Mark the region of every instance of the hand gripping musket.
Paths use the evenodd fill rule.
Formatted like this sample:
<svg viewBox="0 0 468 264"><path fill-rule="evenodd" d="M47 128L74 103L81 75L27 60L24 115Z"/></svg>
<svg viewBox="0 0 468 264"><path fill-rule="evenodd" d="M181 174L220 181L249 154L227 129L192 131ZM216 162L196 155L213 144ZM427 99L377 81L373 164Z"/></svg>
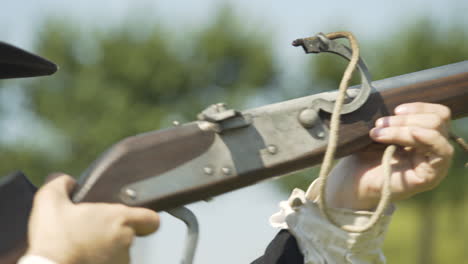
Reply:
<svg viewBox="0 0 468 264"><path fill-rule="evenodd" d="M259 182L268 178L286 174L321 163L327 142L330 116L336 93L326 92L242 111L233 110L221 103L209 106L199 114L197 121L130 137L118 142L98 158L81 176L73 197L73 202L98 202L121 203L131 206L142 206L158 211L168 211L188 224L190 234L184 263L191 263L196 245L198 225L193 214L182 206L196 201L205 200L220 194ZM376 119L390 114L398 104L417 101L442 104L451 108L453 120L468 115L468 60L453 64L373 82L364 61L359 60L358 66L361 76L361 85L349 88L347 101L342 111L337 157L342 157L361 150L373 142L368 135ZM322 33L314 37L296 40L293 45L303 47L306 53L332 52L349 60L351 52L348 47L326 38Z"/></svg>

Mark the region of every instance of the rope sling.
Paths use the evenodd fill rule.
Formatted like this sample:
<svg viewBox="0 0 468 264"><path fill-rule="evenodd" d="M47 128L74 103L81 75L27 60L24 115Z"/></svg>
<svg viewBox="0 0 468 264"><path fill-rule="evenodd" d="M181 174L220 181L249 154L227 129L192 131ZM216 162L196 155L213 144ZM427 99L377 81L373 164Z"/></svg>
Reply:
<svg viewBox="0 0 468 264"><path fill-rule="evenodd" d="M337 146L340 123L340 114L346 96L346 92L350 80L359 60L359 48L357 40L351 32L335 32L326 34L326 37L332 40L334 39L345 38L350 42L352 53L351 59L344 73L341 81L339 87L338 95L334 105L333 112L331 116L329 138L328 143L319 175L318 184L319 193L317 198L319 207L322 213L326 219L336 226L348 232L362 233L374 227L383 215L390 202L391 198L390 179L392 174L391 165L392 158L396 150L396 145L391 145L386 148L383 155L382 160L384 179L380 200L376 209L369 220L364 226L358 227L351 225L343 225L337 222L331 215L325 199L327 182L332 166Z"/></svg>
<svg viewBox="0 0 468 264"><path fill-rule="evenodd" d="M351 60L346 68L339 86L338 94L336 99L331 117L329 139L317 182L319 191L317 199L320 210L326 219L336 226L347 232L361 233L372 229L377 223L383 215L391 200L391 189L390 182L392 171L391 166L392 158L398 146L392 145L387 146L382 157L382 163L384 180L382 187L380 200L374 212L368 222L363 226L359 227L351 225L344 225L337 222L331 215L326 200L326 190L328 178L332 167L337 146L340 123L341 110L343 106L349 82L356 67L359 59L360 52L358 42L352 33L348 32L334 32L325 35L331 40L345 38L349 41L352 52ZM465 153L468 153L468 144L462 138L457 136L453 132L449 132L449 138L459 145ZM314 197L307 197L311 201ZM464 167L468 167L467 162ZM311 192L306 192L311 196Z"/></svg>

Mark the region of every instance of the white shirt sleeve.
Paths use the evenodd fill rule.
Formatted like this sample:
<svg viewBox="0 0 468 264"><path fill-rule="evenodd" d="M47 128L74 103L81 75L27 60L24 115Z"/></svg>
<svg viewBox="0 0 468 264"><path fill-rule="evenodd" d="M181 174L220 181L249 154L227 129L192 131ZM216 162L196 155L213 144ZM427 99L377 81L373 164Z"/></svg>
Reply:
<svg viewBox="0 0 468 264"><path fill-rule="evenodd" d="M26 255L22 257L21 257L18 262L17 264L59 264L55 262L43 257L34 255Z"/></svg>
<svg viewBox="0 0 468 264"><path fill-rule="evenodd" d="M349 264L373 264L386 262L382 249L385 234L395 207L392 205L378 223L371 229L362 233L349 233L335 226L323 217L316 202L307 200L304 191L295 188L288 200L280 203L280 211L270 217L270 224L274 227L288 229L292 235L296 238L298 245L304 257L304 264L344 263ZM342 209L330 208L330 213L335 220L342 224L348 224L357 226L361 226L365 225L372 215L372 212L364 211L355 211L347 209Z"/></svg>

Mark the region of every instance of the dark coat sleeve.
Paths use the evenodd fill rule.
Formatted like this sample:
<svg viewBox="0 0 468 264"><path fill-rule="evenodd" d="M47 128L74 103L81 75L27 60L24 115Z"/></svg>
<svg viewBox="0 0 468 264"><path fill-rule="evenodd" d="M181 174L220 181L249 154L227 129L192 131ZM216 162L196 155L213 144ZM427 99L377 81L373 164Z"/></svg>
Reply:
<svg viewBox="0 0 468 264"><path fill-rule="evenodd" d="M304 258L298 247L296 239L293 236L288 230L281 230L270 243L266 249L264 255L260 257L250 264L304 264Z"/></svg>
<svg viewBox="0 0 468 264"><path fill-rule="evenodd" d="M0 179L0 259L0 263L5 264L12 263L16 263L15 259L21 255L26 247L28 219L32 208L33 197L37 189L27 178L22 172L15 172Z"/></svg>

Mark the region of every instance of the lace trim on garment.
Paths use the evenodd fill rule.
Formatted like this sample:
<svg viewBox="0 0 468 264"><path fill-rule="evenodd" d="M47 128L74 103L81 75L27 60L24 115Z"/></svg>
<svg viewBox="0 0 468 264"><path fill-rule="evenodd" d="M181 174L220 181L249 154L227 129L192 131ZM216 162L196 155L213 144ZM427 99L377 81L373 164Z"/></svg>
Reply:
<svg viewBox="0 0 468 264"><path fill-rule="evenodd" d="M385 263L385 259L381 249L383 242L385 233L389 225L394 209L394 205L390 206L386 213L374 228L362 233L349 233L335 226L329 222L322 216L317 203L307 200L304 191L299 189L294 189L287 201L280 202L280 211L270 217L270 224L274 227L284 229L288 229L294 236L298 242L299 247L305 258L305 263L339 263ZM348 209L344 209L330 208L330 212L335 219L341 224L347 224L359 226L365 225L372 215L372 212L366 211L355 211Z"/></svg>

